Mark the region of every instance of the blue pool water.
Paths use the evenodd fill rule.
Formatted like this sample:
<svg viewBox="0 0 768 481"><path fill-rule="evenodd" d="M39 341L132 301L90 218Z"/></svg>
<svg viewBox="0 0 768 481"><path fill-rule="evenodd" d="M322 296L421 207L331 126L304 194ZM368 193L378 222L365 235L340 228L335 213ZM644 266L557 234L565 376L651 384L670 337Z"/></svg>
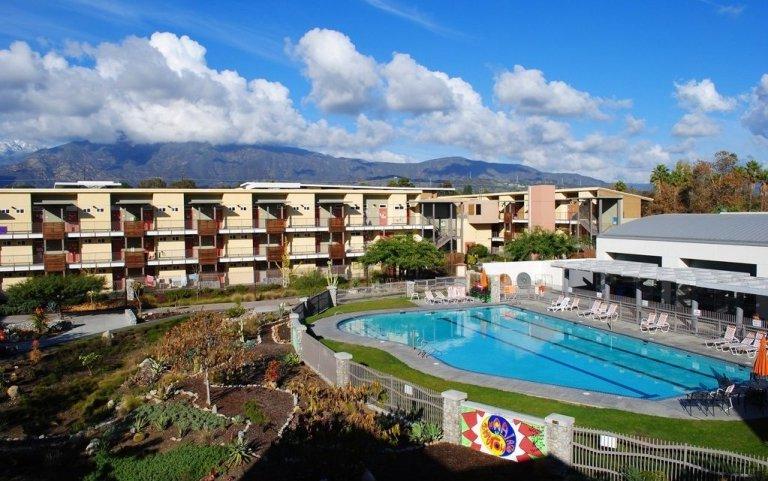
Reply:
<svg viewBox="0 0 768 481"><path fill-rule="evenodd" d="M397 342L422 349L444 363L459 369L486 374L643 399L662 399L681 395L692 390L717 388L719 377L739 381L749 379L749 369L736 364L549 316L512 307L477 307L451 310L406 312L360 316L343 321L337 326L343 331L372 338Z"/></svg>

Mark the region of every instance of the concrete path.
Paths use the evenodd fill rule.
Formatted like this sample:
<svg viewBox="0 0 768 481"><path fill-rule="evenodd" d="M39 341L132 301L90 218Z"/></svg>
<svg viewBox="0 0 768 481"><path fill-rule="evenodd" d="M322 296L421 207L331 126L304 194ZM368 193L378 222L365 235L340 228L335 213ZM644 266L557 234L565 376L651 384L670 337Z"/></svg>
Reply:
<svg viewBox="0 0 768 481"><path fill-rule="evenodd" d="M121 312L116 313L108 313L77 315L68 315L64 317L74 323L75 328L53 337L45 338L41 341L41 347L46 347L63 343L90 336L102 334L103 332L128 327L135 324ZM172 310L182 313L191 313L201 311L223 311L236 305L234 303L216 303L212 304L202 304L177 308L167 307L144 310L144 313L160 313ZM297 298L280 299L246 302L242 303L244 308L260 313L277 311L281 302L285 302L287 310L298 302ZM14 315L0 318L5 325L21 324L29 324L30 315ZM31 341L16 343L17 350L24 351L31 349Z"/></svg>
<svg viewBox="0 0 768 481"><path fill-rule="evenodd" d="M726 420L753 419L767 415L761 410L738 405L731 413L723 413L719 407L705 413L694 408L691 414L683 408L680 402L681 398L661 400L646 400L526 381L471 372L450 366L431 356L421 357L419 351L404 344L360 336L339 330L336 324L361 313L351 313L332 316L318 321L310 327L317 336L348 343L373 347L385 350L414 369L452 381L488 387L566 402L596 407L611 408L632 412L666 417L711 420L715 419ZM717 351L704 348L702 339L687 335L669 333L662 336L654 336L653 341L713 356ZM427 307L376 311L368 311L364 314L426 310L452 309L462 308L462 306L452 305L442 306L435 305ZM541 306L518 303L517 306L542 312ZM729 354L720 354L716 356L734 362L740 359ZM622 326L621 333L640 337L627 326ZM606 329L605 324L594 326ZM749 362L745 359L741 359L742 365ZM618 325L613 332L620 332ZM472 307L471 303L463 308Z"/></svg>

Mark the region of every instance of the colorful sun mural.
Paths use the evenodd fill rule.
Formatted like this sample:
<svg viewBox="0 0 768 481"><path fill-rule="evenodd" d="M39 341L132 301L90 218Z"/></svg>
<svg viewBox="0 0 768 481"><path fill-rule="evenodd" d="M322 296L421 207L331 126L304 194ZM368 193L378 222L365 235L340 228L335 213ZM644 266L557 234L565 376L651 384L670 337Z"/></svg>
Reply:
<svg viewBox="0 0 768 481"><path fill-rule="evenodd" d="M479 409L469 407L465 407L462 412L461 421L461 444L481 452L518 462L544 457L546 453L546 446L544 436L544 427L540 425L529 424L518 419L485 412Z"/></svg>

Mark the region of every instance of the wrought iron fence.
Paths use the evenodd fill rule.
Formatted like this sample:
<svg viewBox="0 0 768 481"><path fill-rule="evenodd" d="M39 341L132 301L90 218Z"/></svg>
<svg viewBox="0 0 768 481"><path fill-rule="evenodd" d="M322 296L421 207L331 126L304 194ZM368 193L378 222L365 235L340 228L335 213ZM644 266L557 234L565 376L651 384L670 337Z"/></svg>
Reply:
<svg viewBox="0 0 768 481"><path fill-rule="evenodd" d="M336 360L333 351L306 332L303 332L301 342L301 356L303 361L319 375L326 382L332 385L336 385Z"/></svg>
<svg viewBox="0 0 768 481"><path fill-rule="evenodd" d="M621 480L628 479L627 474L632 471L639 471L647 473L664 473L658 479L705 481L756 479L764 479L768 471L768 461L764 458L756 458L725 451L721 451L665 441L628 436L600 430L577 427L574 429L573 450L573 467L581 473L598 479Z"/></svg>
<svg viewBox="0 0 768 481"><path fill-rule="evenodd" d="M370 399L369 402L389 412L400 412L415 416L427 422L442 426L443 420L443 403L441 394L433 390L415 385L402 380L379 372L355 362L350 362L350 383L355 386L377 383L383 390L382 394L375 399Z"/></svg>

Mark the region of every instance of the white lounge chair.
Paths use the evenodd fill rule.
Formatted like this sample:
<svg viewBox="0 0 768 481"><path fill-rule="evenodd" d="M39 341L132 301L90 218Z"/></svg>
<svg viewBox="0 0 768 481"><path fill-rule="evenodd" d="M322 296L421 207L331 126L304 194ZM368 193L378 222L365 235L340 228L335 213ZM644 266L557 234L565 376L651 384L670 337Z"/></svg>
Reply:
<svg viewBox="0 0 768 481"><path fill-rule="evenodd" d="M727 344L736 341L738 341L735 335L736 331L736 326L732 325L728 325L722 337L717 338L713 338L705 341L705 346L709 348L717 347L722 344Z"/></svg>
<svg viewBox="0 0 768 481"><path fill-rule="evenodd" d="M647 317L641 320L640 327L641 331L646 331L651 329L656 323L657 314L654 312L650 312Z"/></svg>
<svg viewBox="0 0 768 481"><path fill-rule="evenodd" d="M649 330L653 330L655 332L669 332L671 326L668 321L668 313L664 312L659 315L656 322Z"/></svg>
<svg viewBox="0 0 768 481"><path fill-rule="evenodd" d="M733 355L746 354L751 358L754 358L759 347L760 343L764 336L764 332L758 332L755 337L751 345L742 345L731 348L731 352Z"/></svg>
<svg viewBox="0 0 768 481"><path fill-rule="evenodd" d="M440 302L445 303L452 303L457 301L450 299L444 295L441 291L435 291L435 296Z"/></svg>
<svg viewBox="0 0 768 481"><path fill-rule="evenodd" d="M425 290L424 293L425 301L429 304L439 304L444 302L435 297L431 290Z"/></svg>
<svg viewBox="0 0 768 481"><path fill-rule="evenodd" d="M578 317L588 317L594 315L598 313L601 306L601 301L597 300L594 300L590 309L586 310L578 311L577 314Z"/></svg>
<svg viewBox="0 0 768 481"><path fill-rule="evenodd" d="M610 306L611 305L607 302L602 302L598 309L596 313L590 315L591 318L597 320L609 310Z"/></svg>
<svg viewBox="0 0 768 481"><path fill-rule="evenodd" d="M563 310L570 310L570 311L578 309L580 302L580 298L575 298L574 300L570 302L570 304Z"/></svg>
<svg viewBox="0 0 768 481"><path fill-rule="evenodd" d="M570 301L570 297L564 297L559 304L552 306L547 307L548 312L549 311L560 311L565 310L565 308L569 305Z"/></svg>
<svg viewBox="0 0 768 481"><path fill-rule="evenodd" d="M722 344L717 348L723 351L733 351L734 349L738 349L742 347L746 347L751 346L754 342L756 335L754 331L749 331L746 335L741 341L736 341L726 344Z"/></svg>
<svg viewBox="0 0 768 481"><path fill-rule="evenodd" d="M604 312L595 316L595 319L602 320L600 321L606 322L610 320L616 320L618 317L618 304L609 304L608 309Z"/></svg>
<svg viewBox="0 0 768 481"><path fill-rule="evenodd" d="M556 301L551 302L549 307L553 307L557 306L561 304L564 298L564 296L563 295L559 295Z"/></svg>
<svg viewBox="0 0 768 481"><path fill-rule="evenodd" d="M460 302L473 302L477 300L472 297L467 295L466 291L466 287L462 286L453 286L453 290L455 298Z"/></svg>

